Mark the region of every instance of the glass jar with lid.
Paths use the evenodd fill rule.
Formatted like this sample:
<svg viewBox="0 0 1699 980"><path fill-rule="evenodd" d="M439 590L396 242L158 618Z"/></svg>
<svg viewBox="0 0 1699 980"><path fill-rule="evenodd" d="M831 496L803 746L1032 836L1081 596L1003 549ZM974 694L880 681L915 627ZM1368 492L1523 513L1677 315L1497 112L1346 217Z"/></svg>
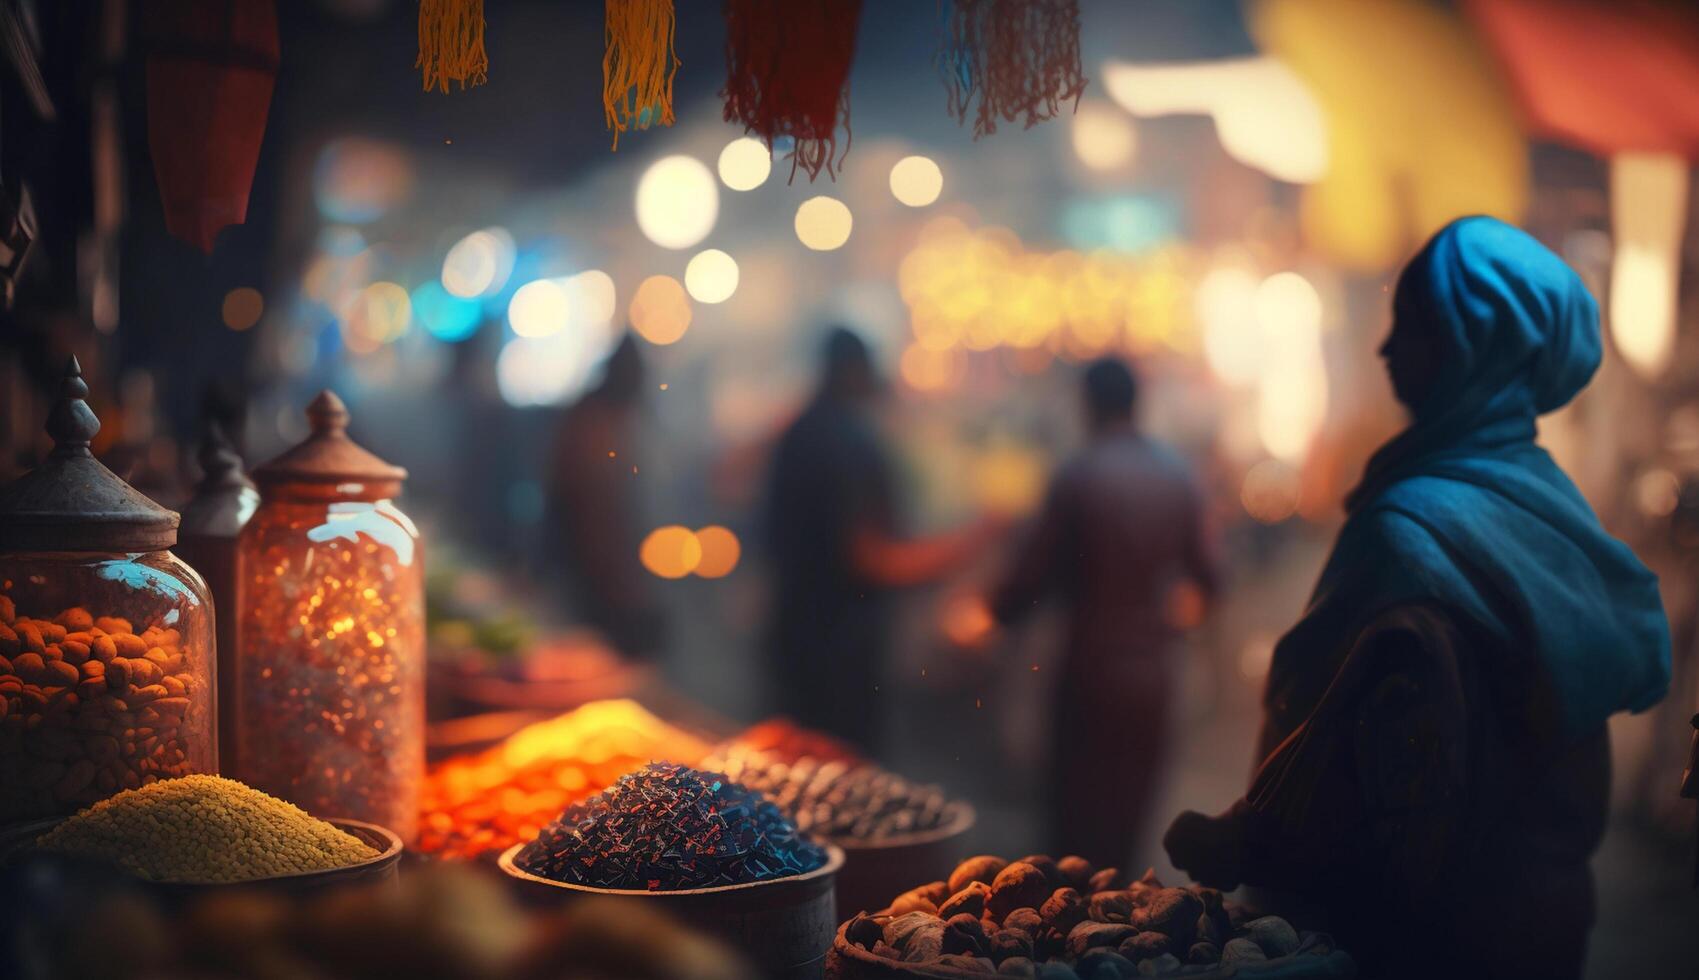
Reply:
<svg viewBox="0 0 1699 980"><path fill-rule="evenodd" d="M336 395L324 390L306 410L312 432L304 442L253 471L262 503L239 534L237 549L238 642L236 751L238 779L322 816L354 818L387 826L409 843L415 839L424 762L424 698L425 668L422 559L418 531L393 502L407 474L356 445L347 435L348 413Z"/></svg>
<svg viewBox="0 0 1699 980"><path fill-rule="evenodd" d="M213 605L198 573L168 551L176 542L179 517L132 488L95 459L88 447L101 425L85 401L88 390L73 356L46 427L56 444L44 463L0 491L0 822L20 821L66 815L112 794L162 778L217 771L214 629Z"/></svg>

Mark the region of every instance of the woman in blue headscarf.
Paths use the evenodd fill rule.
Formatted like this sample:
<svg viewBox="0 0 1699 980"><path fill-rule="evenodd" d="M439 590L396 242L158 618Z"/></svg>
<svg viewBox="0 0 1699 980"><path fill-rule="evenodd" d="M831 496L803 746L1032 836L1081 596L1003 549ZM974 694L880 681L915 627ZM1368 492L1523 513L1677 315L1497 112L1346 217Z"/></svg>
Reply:
<svg viewBox="0 0 1699 980"><path fill-rule="evenodd" d="M1496 976L1578 976L1594 914L1589 858L1603 834L1610 778L1606 718L1620 710L1642 711L1663 698L1671 669L1668 631L1655 576L1603 528L1575 486L1535 442L1535 418L1567 404L1596 371L1601 353L1596 304L1574 272L1530 236L1492 218L1458 219L1436 235L1405 268L1395 289L1392 331L1381 352L1411 424L1376 453L1347 502L1348 517L1303 618L1277 645L1268 680L1259 768L1247 796L1218 817L1182 813L1164 840L1174 863L1205 883L1275 888L1316 916L1373 976L1433 971L1435 955Z"/></svg>

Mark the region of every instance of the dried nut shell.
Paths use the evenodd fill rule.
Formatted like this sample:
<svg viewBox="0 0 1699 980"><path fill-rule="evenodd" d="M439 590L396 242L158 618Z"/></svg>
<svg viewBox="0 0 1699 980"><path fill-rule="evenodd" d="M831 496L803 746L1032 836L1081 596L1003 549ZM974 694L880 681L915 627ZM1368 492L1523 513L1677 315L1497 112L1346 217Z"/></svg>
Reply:
<svg viewBox="0 0 1699 980"><path fill-rule="evenodd" d="M1088 917L1095 921L1125 923L1130 922L1135 905L1133 894L1130 890L1115 890L1095 893L1090 898L1087 911Z"/></svg>
<svg viewBox="0 0 1699 980"><path fill-rule="evenodd" d="M1267 957L1261 948L1253 941L1247 938L1236 938L1228 941L1222 949L1221 959L1222 963L1256 962L1266 961Z"/></svg>
<svg viewBox="0 0 1699 980"><path fill-rule="evenodd" d="M1255 942L1270 959L1291 955L1299 948L1299 938L1295 929L1284 919L1278 916L1266 916L1248 922L1245 927L1248 938Z"/></svg>
<svg viewBox="0 0 1699 980"><path fill-rule="evenodd" d="M940 905L938 909L939 917L947 920L959 914L969 914L977 918L985 914L991 889L983 882L973 881Z"/></svg>
<svg viewBox="0 0 1699 980"><path fill-rule="evenodd" d="M1132 922L1143 930L1161 932L1173 939L1176 948L1189 948L1195 938L1197 919L1204 912L1202 899L1187 889L1179 888L1164 888L1157 892L1146 906L1135 912Z"/></svg>
<svg viewBox="0 0 1699 980"><path fill-rule="evenodd" d="M1077 855L1067 855L1057 861L1057 869L1067 884L1082 891L1088 889L1090 881L1096 870L1090 861Z"/></svg>
<svg viewBox="0 0 1699 980"><path fill-rule="evenodd" d="M1110 867L1099 870L1093 874L1088 883L1088 887L1084 890L1087 894L1103 891L1113 890L1124 887L1126 883L1122 878L1119 868Z"/></svg>
<svg viewBox="0 0 1699 980"><path fill-rule="evenodd" d="M1065 934L1080 922L1087 918L1087 904L1078 891L1070 887L1057 888L1038 909L1044 926L1056 929Z"/></svg>
<svg viewBox="0 0 1699 980"><path fill-rule="evenodd" d="M1031 936L1022 930L1006 928L993 933L989 938L988 944L991 957L1000 963L1012 957L1030 960L1033 953L1033 945Z"/></svg>
<svg viewBox="0 0 1699 980"><path fill-rule="evenodd" d="M935 918L929 917L930 921L920 925L909 933L901 947L902 959L907 962L933 962L943 955L944 924Z"/></svg>
<svg viewBox="0 0 1699 980"><path fill-rule="evenodd" d="M1002 920L1001 924L1004 929L1017 929L1025 933L1030 937L1035 937L1043 924L1042 915L1038 910L1030 907L1022 907L1009 912Z"/></svg>
<svg viewBox="0 0 1699 980"><path fill-rule="evenodd" d="M983 955L987 950L987 939L982 925L975 915L963 913L946 920L943 938L943 948L945 953L965 953L975 956Z"/></svg>
<svg viewBox="0 0 1699 980"><path fill-rule="evenodd" d="M980 855L963 860L952 872L947 881L948 894L957 894L972 881L980 881L990 885L999 873L1007 867L1008 862L998 857L989 855Z"/></svg>
<svg viewBox="0 0 1699 980"><path fill-rule="evenodd" d="M1050 894L1051 887L1040 869L1024 862L1014 862L999 872L991 884L991 892L987 902L987 909L994 915L1000 917L1016 908L1027 906L1035 907L1041 905Z"/></svg>
<svg viewBox="0 0 1699 980"><path fill-rule="evenodd" d="M1048 854L1033 854L1020 858L1017 863L1024 863L1029 864L1039 869L1053 888L1069 883L1062 880L1058 862Z"/></svg>
<svg viewBox="0 0 1699 980"><path fill-rule="evenodd" d="M1089 949L1100 947L1116 948L1127 939L1137 934L1139 930L1130 925L1092 922L1088 920L1079 924L1066 935L1065 952L1068 958L1076 960Z"/></svg>
<svg viewBox="0 0 1699 980"><path fill-rule="evenodd" d="M1215 944L1208 942L1199 942L1192 945L1188 953L1187 960L1188 964L1213 965L1221 960L1221 949Z"/></svg>
<svg viewBox="0 0 1699 980"><path fill-rule="evenodd" d="M883 938L883 930L879 923L865 913L859 913L845 926L845 939L850 942L869 950Z"/></svg>
<svg viewBox="0 0 1699 980"><path fill-rule="evenodd" d="M941 930L944 923L934 915L922 912L910 912L895 917L883 925L882 934L884 941L899 950L905 950L910 938L921 928L934 925Z"/></svg>
<svg viewBox="0 0 1699 980"><path fill-rule="evenodd" d="M1135 976L1138 972L1136 964L1128 958L1110 948L1098 947L1086 951L1074 965L1075 971L1088 980L1092 980L1099 976L1112 976L1118 978Z"/></svg>
<svg viewBox="0 0 1699 980"><path fill-rule="evenodd" d="M1038 967L1029 956L1012 956L1001 961L998 966L997 975L1020 978L1024 980L1037 980L1040 975Z"/></svg>

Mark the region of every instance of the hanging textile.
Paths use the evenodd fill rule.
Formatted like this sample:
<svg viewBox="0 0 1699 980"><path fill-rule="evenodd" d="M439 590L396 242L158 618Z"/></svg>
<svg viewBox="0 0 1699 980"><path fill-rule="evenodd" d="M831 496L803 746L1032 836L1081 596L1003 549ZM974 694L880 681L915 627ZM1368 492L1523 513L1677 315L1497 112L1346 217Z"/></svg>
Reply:
<svg viewBox="0 0 1699 980"><path fill-rule="evenodd" d="M849 149L848 77L853 58L862 0L725 0L727 79L723 92L725 120L738 123L772 148L777 139L792 138L792 180L798 167L815 179L822 169L832 178Z"/></svg>
<svg viewBox="0 0 1699 980"><path fill-rule="evenodd" d="M1080 20L1078 0L948 0L943 46L937 58L948 96L948 112L963 124L972 112L975 138L995 132L999 119L1008 122L1022 121L1026 128L1056 116L1064 102L1077 103L1086 86L1080 51Z"/></svg>
<svg viewBox="0 0 1699 980"><path fill-rule="evenodd" d="M461 88L483 85L487 81L488 61L484 44L485 23L482 0L419 0L419 48L415 67L421 69L425 91L435 88L447 94L450 81L458 82Z"/></svg>
<svg viewBox="0 0 1699 980"><path fill-rule="evenodd" d="M603 65L603 101L608 128L614 131L613 146L617 150L619 135L633 129L645 129L656 123L669 127L674 123L673 82L679 63L674 50L675 12L673 0L605 0L605 47Z"/></svg>
<svg viewBox="0 0 1699 980"><path fill-rule="evenodd" d="M149 147L168 229L172 235L210 253L218 230L244 221L279 60L279 46L275 6L270 0L157 0L145 7L142 25L145 48Z"/></svg>

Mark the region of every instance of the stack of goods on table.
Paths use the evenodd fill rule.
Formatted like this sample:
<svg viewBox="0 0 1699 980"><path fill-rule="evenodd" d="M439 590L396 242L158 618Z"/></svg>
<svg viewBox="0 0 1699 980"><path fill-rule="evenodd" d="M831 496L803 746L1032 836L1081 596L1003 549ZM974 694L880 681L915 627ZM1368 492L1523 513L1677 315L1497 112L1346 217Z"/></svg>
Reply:
<svg viewBox="0 0 1699 980"><path fill-rule="evenodd" d="M913 783L874 764L803 756L787 761L763 751L747 748L739 741L720 747L704 763L705 768L725 773L728 778L767 795L805 832L844 845L880 845L955 825L967 811L965 804L949 800L939 786Z"/></svg>
<svg viewBox="0 0 1699 980"><path fill-rule="evenodd" d="M423 788L419 850L446 858L489 859L515 844L528 841L570 805L609 787L618 779L655 759L690 764L705 756L708 746L696 737L662 721L631 700L597 701L549 720L530 725L491 748L466 756L447 759L430 769Z"/></svg>
<svg viewBox="0 0 1699 980"><path fill-rule="evenodd" d="M605 791L572 806L515 855L514 864L527 873L563 883L614 890L676 891L753 883L806 874L826 865L827 851L797 829L769 799L720 775L671 764L652 764L622 778Z"/></svg>
<svg viewBox="0 0 1699 980"><path fill-rule="evenodd" d="M841 979L911 975L941 977L992 974L1048 980L1114 980L1142 976L1249 976L1278 968L1282 977L1347 977L1355 974L1351 959L1318 934L1301 935L1286 920L1273 916L1256 917L1209 887L1164 887L1151 871L1132 881L1113 868L1098 870L1083 858L1034 855L1011 862L984 855L963 861L948 878L904 892L878 914L858 914L839 928L827 974Z"/></svg>
<svg viewBox="0 0 1699 980"><path fill-rule="evenodd" d="M378 852L360 839L296 807L233 780L204 774L158 781L109 797L52 828L34 842L37 850L102 860L146 880L170 882L229 883L348 867L378 857Z"/></svg>

